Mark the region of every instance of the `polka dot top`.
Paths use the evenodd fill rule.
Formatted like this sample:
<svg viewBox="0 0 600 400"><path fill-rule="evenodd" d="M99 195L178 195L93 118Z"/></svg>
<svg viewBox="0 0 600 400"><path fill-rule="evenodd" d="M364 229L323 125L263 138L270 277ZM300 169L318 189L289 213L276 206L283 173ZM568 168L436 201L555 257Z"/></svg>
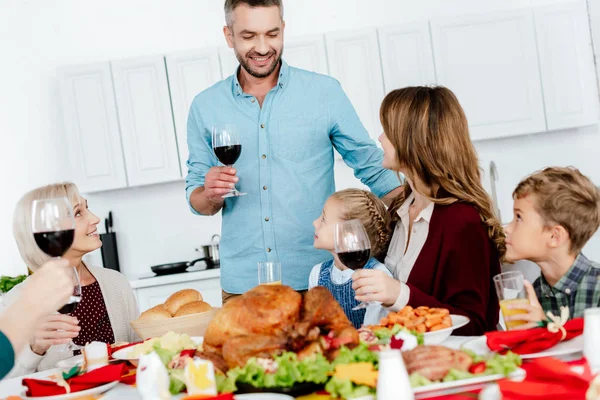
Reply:
<svg viewBox="0 0 600 400"><path fill-rule="evenodd" d="M81 329L79 335L72 341L77 345L82 346L93 341L97 341L112 344L115 342L114 334L99 284L97 281L89 285L82 287L82 294L80 303L71 315L77 318Z"/></svg>

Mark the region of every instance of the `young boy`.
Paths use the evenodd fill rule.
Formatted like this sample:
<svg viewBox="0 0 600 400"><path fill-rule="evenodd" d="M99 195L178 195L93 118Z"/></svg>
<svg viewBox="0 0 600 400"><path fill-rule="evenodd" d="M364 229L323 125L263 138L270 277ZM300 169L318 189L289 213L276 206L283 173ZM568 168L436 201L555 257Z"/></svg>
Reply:
<svg viewBox="0 0 600 400"><path fill-rule="evenodd" d="M600 226L600 191L590 180L574 168L549 167L532 175L521 181L513 193L514 203L514 220L505 228L507 249L506 258L512 261L524 259L535 262L541 269L541 275L532 286L528 281L525 284L530 305L525 308L528 314L519 314L506 319L511 320L529 321L518 328L523 329L539 326L541 321L547 320L546 312L551 311L555 316L560 316L560 307L565 306L569 307L569 318L582 317L584 309L600 306L600 264L588 260L580 251ZM523 305L516 305L512 308L524 309Z"/></svg>

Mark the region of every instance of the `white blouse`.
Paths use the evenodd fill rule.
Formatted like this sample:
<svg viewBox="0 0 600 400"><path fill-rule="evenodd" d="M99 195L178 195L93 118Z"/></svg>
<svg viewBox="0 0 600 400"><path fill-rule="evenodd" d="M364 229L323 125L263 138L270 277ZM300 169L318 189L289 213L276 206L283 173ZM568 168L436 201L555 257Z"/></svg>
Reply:
<svg viewBox="0 0 600 400"><path fill-rule="evenodd" d="M401 282L401 291L395 303L389 309L393 311L398 311L407 305L410 297L410 289L405 283L408 279L414 265L428 237L430 221L434 210L435 203L431 202L427 207L420 212L413 222L410 237L410 241L407 248L407 241L409 237L409 227L410 223L409 208L414 200L414 193L411 194L397 211L400 219L396 224L385 261L385 264L395 278Z"/></svg>

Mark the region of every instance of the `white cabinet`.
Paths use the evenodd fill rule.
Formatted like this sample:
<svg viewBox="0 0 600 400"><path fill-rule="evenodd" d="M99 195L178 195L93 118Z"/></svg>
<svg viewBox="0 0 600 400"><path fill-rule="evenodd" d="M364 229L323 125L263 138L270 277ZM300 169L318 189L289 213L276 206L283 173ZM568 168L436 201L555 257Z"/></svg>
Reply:
<svg viewBox="0 0 600 400"><path fill-rule="evenodd" d="M546 127L538 62L532 9L520 10L468 17L432 20L431 26L437 82L451 89L457 96L466 113L469 123L472 140L483 139L546 131Z"/></svg>
<svg viewBox="0 0 600 400"><path fill-rule="evenodd" d="M221 289L219 279L221 278L217 277L215 278L176 283L139 288L135 289L135 292L140 312L144 311L159 304L164 303L167 298L172 294L180 290L187 289L197 289L202 295L204 301L215 307L220 307L222 303Z"/></svg>
<svg viewBox="0 0 600 400"><path fill-rule="evenodd" d="M359 31L330 33L326 35L326 43L330 74L339 80L358 114L363 124L374 140L381 134L382 130L379 118L379 109L384 96L384 91L380 57L378 50L378 42L376 29Z"/></svg>
<svg viewBox="0 0 600 400"><path fill-rule="evenodd" d="M127 186L126 172L121 147L121 140L113 91L110 64L107 62L60 69L59 74L60 88L65 132L67 141L70 170L73 174L72 178L82 192L98 191L122 188Z"/></svg>
<svg viewBox="0 0 600 400"><path fill-rule="evenodd" d="M131 186L158 183L176 180L181 178L181 174L172 115L164 57L160 56L145 57L112 62L113 78L127 171L128 181Z"/></svg>
<svg viewBox="0 0 600 400"><path fill-rule="evenodd" d="M235 55L234 50L228 47L223 47L219 49L219 56L221 64L221 69L223 78L226 78L234 74L239 66L239 63Z"/></svg>
<svg viewBox="0 0 600 400"><path fill-rule="evenodd" d="M286 40L283 58L289 65L295 67L323 74L328 73L326 52L324 38L322 35L303 37Z"/></svg>
<svg viewBox="0 0 600 400"><path fill-rule="evenodd" d="M592 124L598 122L598 95L588 17L585 2L560 4L536 9L534 12L543 91L548 129L553 130Z"/></svg>
<svg viewBox="0 0 600 400"><path fill-rule="evenodd" d="M431 85L436 82L433 55L429 25L427 21L382 28L378 29L383 75L386 93L402 87Z"/></svg>
<svg viewBox="0 0 600 400"><path fill-rule="evenodd" d="M189 155L187 143L187 120L190 107L195 96L215 83L222 79L218 49L207 49L166 55L166 61L176 134L182 173L185 177L187 169L186 163Z"/></svg>

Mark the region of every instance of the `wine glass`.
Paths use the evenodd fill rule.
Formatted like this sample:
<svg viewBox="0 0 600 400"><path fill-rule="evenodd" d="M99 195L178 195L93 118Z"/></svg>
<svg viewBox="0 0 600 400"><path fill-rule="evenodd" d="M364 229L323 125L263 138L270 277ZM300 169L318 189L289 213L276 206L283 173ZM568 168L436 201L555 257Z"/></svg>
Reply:
<svg viewBox="0 0 600 400"><path fill-rule="evenodd" d="M371 243L362 223L356 219L343 221L336 224L334 234L335 251L340 261L348 268L354 270L363 268L367 263L370 258ZM362 302L352 309L355 310L368 307L368 303Z"/></svg>
<svg viewBox="0 0 600 400"><path fill-rule="evenodd" d="M242 147L239 136L234 126L230 125L225 125L223 126L214 126L212 132L212 146L215 154L219 161L228 167L232 167L233 165L238 159L241 153ZM241 196L246 194L238 191L234 186L229 192L222 196L222 198Z"/></svg>
<svg viewBox="0 0 600 400"><path fill-rule="evenodd" d="M67 250L71 247L74 239L75 221L73 215L72 208L67 198L62 197L48 199L34 200L32 206L32 230L36 244L48 256L57 258L62 257ZM68 303L57 311L62 314L71 314L76 308L81 300L81 286L79 277L76 269L74 266L71 270L74 289ZM80 349L72 341L59 351L70 351Z"/></svg>

